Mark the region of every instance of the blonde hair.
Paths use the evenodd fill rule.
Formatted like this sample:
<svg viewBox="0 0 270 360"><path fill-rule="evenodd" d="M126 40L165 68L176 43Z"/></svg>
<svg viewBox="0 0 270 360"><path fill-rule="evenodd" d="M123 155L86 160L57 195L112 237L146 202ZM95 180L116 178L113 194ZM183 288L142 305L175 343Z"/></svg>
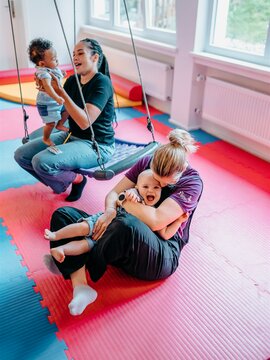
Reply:
<svg viewBox="0 0 270 360"><path fill-rule="evenodd" d="M188 154L196 152L198 147L195 143L195 139L186 131L181 129L174 129L168 134L169 143L160 146L155 152L152 159L151 164L151 168L158 176L163 177L167 177L172 175L176 173L182 172L185 166L187 159Z"/></svg>

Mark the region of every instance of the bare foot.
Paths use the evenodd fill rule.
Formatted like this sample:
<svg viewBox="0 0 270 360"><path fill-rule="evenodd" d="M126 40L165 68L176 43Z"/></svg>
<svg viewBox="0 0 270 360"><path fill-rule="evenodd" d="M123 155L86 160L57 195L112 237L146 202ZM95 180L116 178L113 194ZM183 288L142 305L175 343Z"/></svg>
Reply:
<svg viewBox="0 0 270 360"><path fill-rule="evenodd" d="M49 139L47 139L43 138L43 142L47 145L50 146L55 146L55 144Z"/></svg>
<svg viewBox="0 0 270 360"><path fill-rule="evenodd" d="M64 250L62 246L61 246L54 248L50 249L51 254L55 259L56 260L61 263L64 261L65 257L65 255Z"/></svg>
<svg viewBox="0 0 270 360"><path fill-rule="evenodd" d="M44 234L44 238L51 241L56 240L56 237L55 232L51 232L49 229L45 229Z"/></svg>

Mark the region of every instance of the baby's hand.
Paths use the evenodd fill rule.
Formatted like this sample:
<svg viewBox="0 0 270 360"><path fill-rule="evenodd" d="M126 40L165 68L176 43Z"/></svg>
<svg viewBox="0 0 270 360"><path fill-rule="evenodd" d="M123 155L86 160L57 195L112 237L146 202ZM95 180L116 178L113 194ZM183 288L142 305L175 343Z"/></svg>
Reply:
<svg viewBox="0 0 270 360"><path fill-rule="evenodd" d="M125 195L126 200L128 200L132 202L141 202L141 199L138 192L135 188L130 189L126 190Z"/></svg>

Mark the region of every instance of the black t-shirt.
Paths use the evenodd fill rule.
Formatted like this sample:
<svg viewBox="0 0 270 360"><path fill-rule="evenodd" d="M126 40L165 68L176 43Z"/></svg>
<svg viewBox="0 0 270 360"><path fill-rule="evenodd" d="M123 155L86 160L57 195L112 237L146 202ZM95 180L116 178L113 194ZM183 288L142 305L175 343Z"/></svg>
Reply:
<svg viewBox="0 0 270 360"><path fill-rule="evenodd" d="M82 86L82 91L85 102L97 106L101 111L101 113L92 125L96 142L103 144L110 145L114 143L114 130L112 124L114 116L114 109L113 90L111 81L108 76L104 75L101 73L97 73L90 81ZM66 81L63 87L70 97L80 108L84 108L77 82L75 76L71 75ZM73 136L83 139L87 139L91 140L91 132L90 127L84 130L79 127L73 119L69 115L69 126Z"/></svg>

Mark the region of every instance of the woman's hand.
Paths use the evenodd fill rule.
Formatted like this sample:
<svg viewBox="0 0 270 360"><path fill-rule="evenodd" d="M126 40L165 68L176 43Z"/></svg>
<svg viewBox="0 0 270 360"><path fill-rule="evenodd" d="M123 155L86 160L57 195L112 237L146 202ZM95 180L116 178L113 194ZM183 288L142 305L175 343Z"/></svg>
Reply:
<svg viewBox="0 0 270 360"><path fill-rule="evenodd" d="M106 230L108 226L116 216L116 210L113 208L108 208L98 219L93 229L93 231L92 236L93 240L99 240Z"/></svg>
<svg viewBox="0 0 270 360"><path fill-rule="evenodd" d="M51 81L51 85L55 91L58 95L62 95L63 89L63 88L58 78L52 73L50 73L52 79Z"/></svg>

